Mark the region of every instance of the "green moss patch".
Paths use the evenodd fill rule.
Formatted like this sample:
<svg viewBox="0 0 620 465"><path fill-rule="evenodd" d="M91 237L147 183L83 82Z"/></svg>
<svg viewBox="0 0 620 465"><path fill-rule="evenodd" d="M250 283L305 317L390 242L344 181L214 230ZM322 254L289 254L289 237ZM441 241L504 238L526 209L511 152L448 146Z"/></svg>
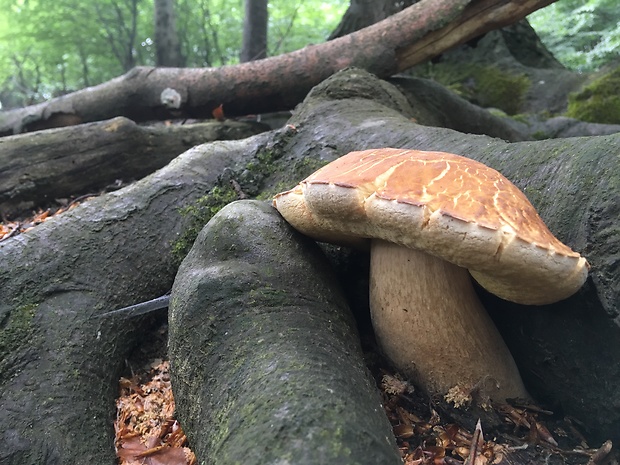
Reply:
<svg viewBox="0 0 620 465"><path fill-rule="evenodd" d="M226 205L238 199L238 193L230 186L221 185L223 186L216 186L212 189L204 196L198 199L194 204L184 207L179 210L180 215L186 217L190 217L189 225L175 242L172 248L173 255L179 264L190 250L199 232L210 219L220 210Z"/></svg>
<svg viewBox="0 0 620 465"><path fill-rule="evenodd" d="M275 143L258 151L254 159L238 170L230 170L220 176L216 186L192 204L179 209L181 216L189 218L189 225L171 247L175 260L179 264L190 250L198 234L210 219L226 205L242 198L269 200L277 193L288 189L324 165L327 161L308 158L293 160L284 156L290 135L284 132Z"/></svg>
<svg viewBox="0 0 620 465"><path fill-rule="evenodd" d="M440 63L426 68L421 76L435 80L467 100L482 107L490 107L499 109L509 115L515 115L519 112L531 84L529 78L524 74L514 74L504 71L492 66L457 64L459 65L444 64Z"/></svg>
<svg viewBox="0 0 620 465"><path fill-rule="evenodd" d="M31 341L32 325L32 321L34 317L37 306L36 304L30 304L17 307L5 316L4 320L0 322L0 360L6 361L9 355L16 350L27 341ZM0 363L0 374L5 368L3 363Z"/></svg>
<svg viewBox="0 0 620 465"><path fill-rule="evenodd" d="M616 68L615 70L603 76L596 80L579 92L569 95L569 101L568 105L567 116L588 122L612 124L620 124L620 68Z"/></svg>
<svg viewBox="0 0 620 465"><path fill-rule="evenodd" d="M476 95L479 105L486 107L495 107L501 109L510 115L514 115L518 113L524 100L524 97L530 86L530 80L524 75L514 75L503 72L493 67L487 67L477 72L476 83Z"/></svg>

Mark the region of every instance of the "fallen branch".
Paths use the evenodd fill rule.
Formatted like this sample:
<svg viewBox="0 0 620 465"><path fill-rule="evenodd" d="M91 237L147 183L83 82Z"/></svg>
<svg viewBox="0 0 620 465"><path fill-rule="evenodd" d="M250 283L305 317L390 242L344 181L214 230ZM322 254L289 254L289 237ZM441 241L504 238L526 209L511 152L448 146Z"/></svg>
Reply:
<svg viewBox="0 0 620 465"><path fill-rule="evenodd" d="M176 117L210 118L214 109L221 105L226 116L232 116L291 109L302 100L311 88L337 71L353 65L381 77L387 77L441 53L449 48L495 28L516 22L531 12L548 4L554 0L528 0L524 2L493 0L423 0L418 3L378 23L351 34L319 45L309 46L294 52L262 60L214 69L162 68L138 67L111 81L36 105L0 114L0 136L107 119L117 116L125 116L135 121Z"/></svg>
<svg viewBox="0 0 620 465"><path fill-rule="evenodd" d="M184 125L141 127L129 120L119 117L112 120L41 132L34 137L30 135L20 135L0 140L0 214L4 217L9 217L16 213L51 201L89 192L97 192L120 179L125 181L139 179L164 166L179 154L196 145L216 140L239 139L251 136L265 130L266 126L229 121Z"/></svg>

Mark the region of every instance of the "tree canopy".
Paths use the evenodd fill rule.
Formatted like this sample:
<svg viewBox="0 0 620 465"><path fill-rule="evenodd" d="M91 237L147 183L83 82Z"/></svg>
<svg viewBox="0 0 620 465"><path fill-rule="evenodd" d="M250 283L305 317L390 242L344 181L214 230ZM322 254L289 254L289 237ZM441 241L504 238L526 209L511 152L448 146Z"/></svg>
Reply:
<svg viewBox="0 0 620 465"><path fill-rule="evenodd" d="M620 11L616 0L563 0L552 4L545 8L537 11L529 16L529 20L545 44L561 63L570 68L582 71L590 71L598 68L609 61L620 59Z"/></svg>

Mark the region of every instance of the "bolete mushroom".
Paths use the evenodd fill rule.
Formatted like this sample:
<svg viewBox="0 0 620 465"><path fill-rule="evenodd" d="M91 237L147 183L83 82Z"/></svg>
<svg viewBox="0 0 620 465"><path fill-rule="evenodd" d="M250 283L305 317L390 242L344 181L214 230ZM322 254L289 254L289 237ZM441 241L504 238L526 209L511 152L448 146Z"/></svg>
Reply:
<svg viewBox="0 0 620 465"><path fill-rule="evenodd" d="M586 260L554 237L523 193L500 173L474 160L448 153L385 148L350 153L323 167L291 190L275 195L274 206L293 227L316 240L340 244L359 245L370 240L370 306L373 325L379 345L394 365L430 394L444 394L456 386L466 389L484 385L490 398L501 401L507 398L528 396L512 356L477 296L469 274L488 291L506 300L529 305L549 304L566 298L578 290L586 280L589 266Z"/></svg>

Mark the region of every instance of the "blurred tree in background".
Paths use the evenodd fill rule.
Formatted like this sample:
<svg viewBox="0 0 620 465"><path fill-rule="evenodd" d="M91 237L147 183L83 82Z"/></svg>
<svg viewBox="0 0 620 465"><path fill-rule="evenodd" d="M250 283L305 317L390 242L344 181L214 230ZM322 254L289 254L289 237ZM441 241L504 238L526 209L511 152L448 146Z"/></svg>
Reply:
<svg viewBox="0 0 620 465"><path fill-rule="evenodd" d="M185 66L185 60L181 50L178 32L176 28L176 21L175 0L154 0L154 8L156 61L156 66L177 67L181 67Z"/></svg>
<svg viewBox="0 0 620 465"><path fill-rule="evenodd" d="M94 0L86 2L78 0L0 0L0 100L4 109L30 104L103 82L120 75L137 65L155 65L156 59L153 0ZM242 0L175 0L176 25L182 54L188 67L208 67L238 63L241 46L244 8ZM347 6L347 2L335 0L322 1L310 0L276 0L269 2L269 31L268 56L280 54L301 48L311 43L323 43L338 23Z"/></svg>
<svg viewBox="0 0 620 465"><path fill-rule="evenodd" d="M242 47L240 53L240 62L246 62L266 58L267 54L268 10L268 0L244 0L244 15L243 30Z"/></svg>

